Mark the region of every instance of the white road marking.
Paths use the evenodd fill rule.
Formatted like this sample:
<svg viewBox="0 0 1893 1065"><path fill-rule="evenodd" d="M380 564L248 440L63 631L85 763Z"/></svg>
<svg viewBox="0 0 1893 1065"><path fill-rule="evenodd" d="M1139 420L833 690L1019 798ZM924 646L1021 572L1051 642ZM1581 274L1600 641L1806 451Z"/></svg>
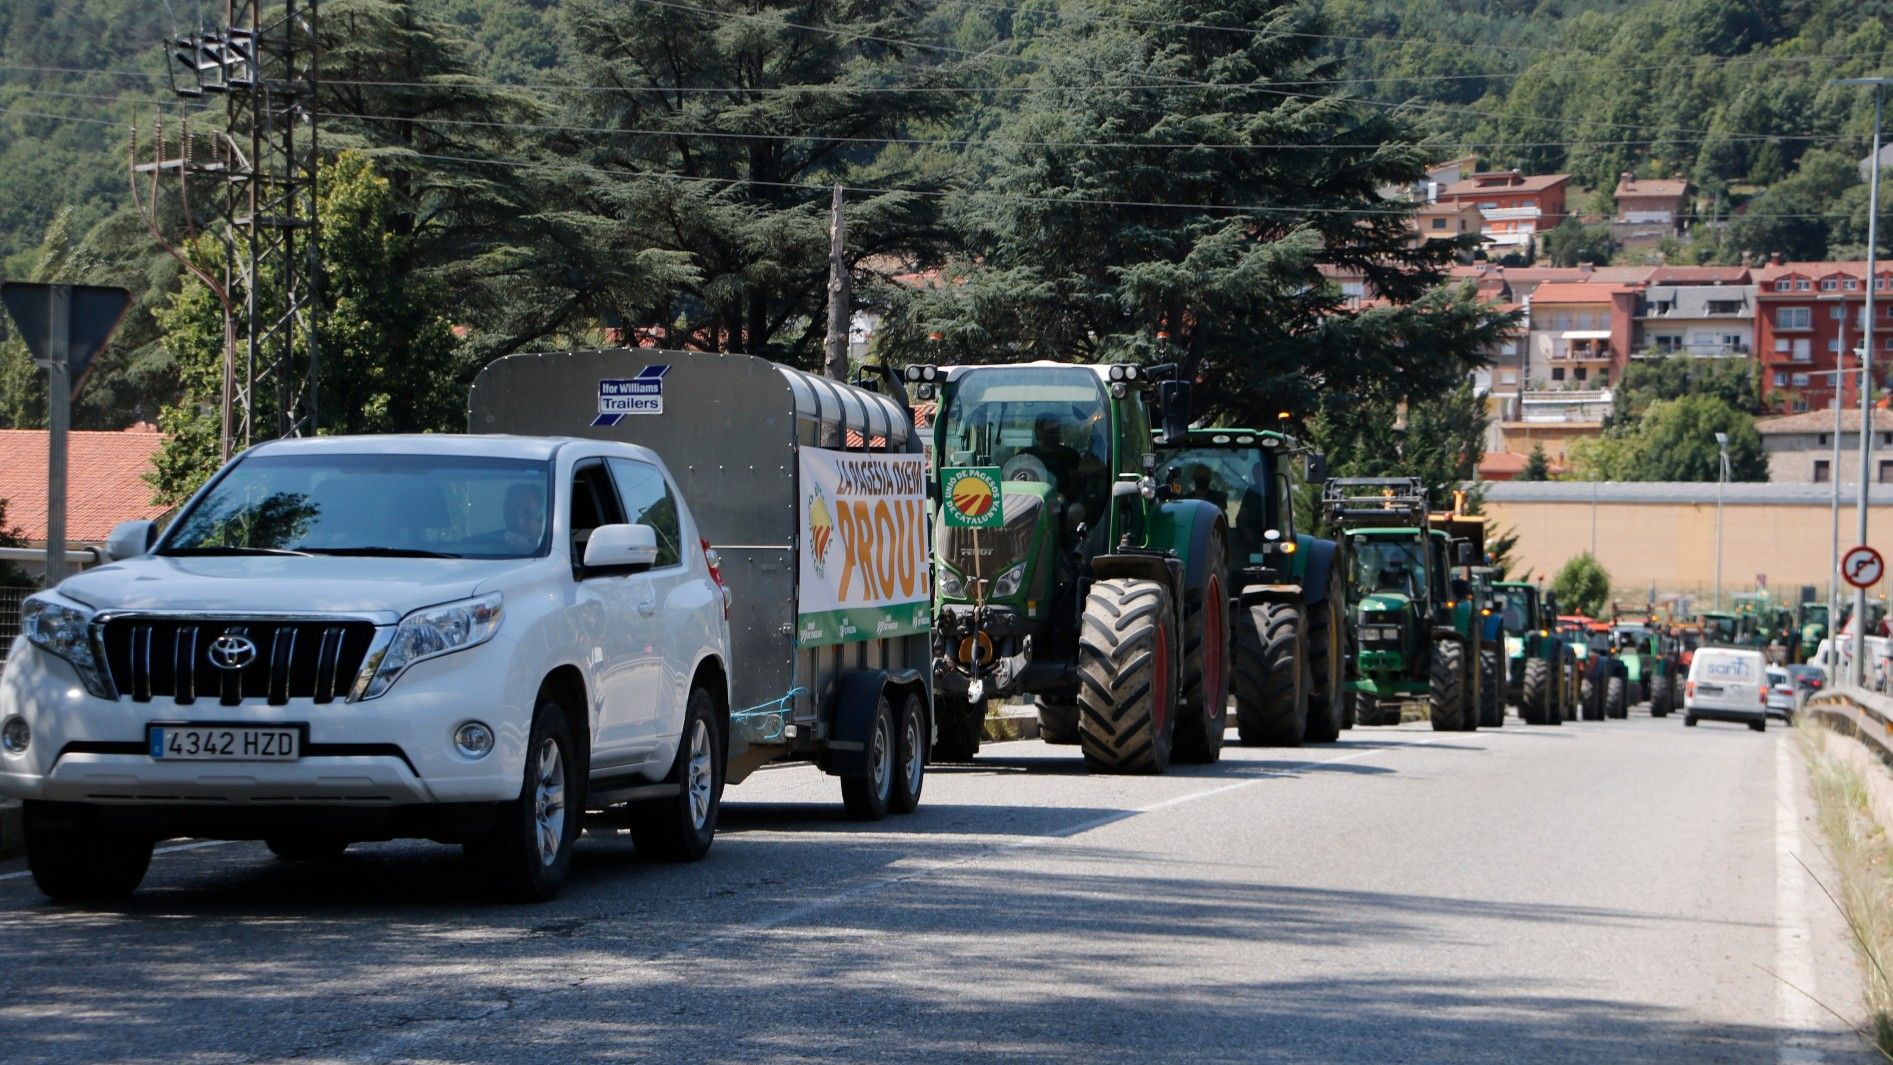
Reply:
<svg viewBox="0 0 1893 1065"><path fill-rule="evenodd" d="M234 841L220 840L202 840L154 849L154 856L221 846ZM30 869L0 874L0 881L26 878L31 876Z"/></svg>
<svg viewBox="0 0 1893 1065"><path fill-rule="evenodd" d="M1808 996L1818 994L1807 910L1807 880L1811 875L1798 858L1801 851L1799 784L1793 765L1793 734L1787 734L1776 744L1776 936L1777 1062L1781 1065L1814 1065L1826 1059L1819 1050L1809 1045L1810 1036L1825 1027L1829 1019L1818 1003Z"/></svg>

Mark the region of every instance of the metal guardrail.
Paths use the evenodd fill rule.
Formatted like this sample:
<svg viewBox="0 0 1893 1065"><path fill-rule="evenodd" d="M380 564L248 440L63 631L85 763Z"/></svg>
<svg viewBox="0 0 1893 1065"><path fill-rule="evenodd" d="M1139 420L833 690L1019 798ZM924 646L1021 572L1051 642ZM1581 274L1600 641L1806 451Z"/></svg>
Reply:
<svg viewBox="0 0 1893 1065"><path fill-rule="evenodd" d="M1893 697L1857 688L1839 687L1811 696L1803 708L1836 732L1853 737L1889 767L1893 769Z"/></svg>

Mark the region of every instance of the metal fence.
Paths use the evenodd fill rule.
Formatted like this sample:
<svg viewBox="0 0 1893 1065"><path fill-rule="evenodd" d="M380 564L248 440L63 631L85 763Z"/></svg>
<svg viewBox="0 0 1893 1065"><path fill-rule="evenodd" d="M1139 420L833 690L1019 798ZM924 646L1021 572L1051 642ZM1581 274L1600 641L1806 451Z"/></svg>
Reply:
<svg viewBox="0 0 1893 1065"><path fill-rule="evenodd" d="M0 663L4 662L11 644L19 631L22 600L39 589L31 587L0 586Z"/></svg>
<svg viewBox="0 0 1893 1065"><path fill-rule="evenodd" d="M1893 697L1855 688L1842 687L1823 692L1809 698L1805 708L1834 730L1857 740L1884 763L1893 769Z"/></svg>

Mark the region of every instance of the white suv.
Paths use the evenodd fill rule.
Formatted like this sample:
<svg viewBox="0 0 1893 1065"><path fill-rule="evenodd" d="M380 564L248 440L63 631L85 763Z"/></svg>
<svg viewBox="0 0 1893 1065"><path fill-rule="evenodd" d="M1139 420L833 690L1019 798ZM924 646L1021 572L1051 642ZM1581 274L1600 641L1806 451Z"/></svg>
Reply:
<svg viewBox="0 0 1893 1065"><path fill-rule="evenodd" d="M183 507L160 539L149 522L126 523L107 548L117 560L28 599L0 683L0 794L25 799L26 850L36 882L52 898L91 899L128 894L141 881L157 838L262 838L286 860L336 856L353 841L418 836L462 843L504 896L550 898L564 878L584 810L628 801L636 846L649 857L698 859L714 838L728 736L728 601L715 560L661 461L646 448L598 441L441 435L325 438L265 443L234 459Z"/></svg>

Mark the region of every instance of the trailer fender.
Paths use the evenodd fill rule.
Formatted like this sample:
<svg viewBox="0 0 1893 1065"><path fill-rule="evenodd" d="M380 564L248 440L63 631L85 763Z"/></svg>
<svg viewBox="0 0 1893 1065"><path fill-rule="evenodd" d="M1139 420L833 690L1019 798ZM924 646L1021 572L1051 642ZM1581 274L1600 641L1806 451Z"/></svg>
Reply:
<svg viewBox="0 0 1893 1065"><path fill-rule="evenodd" d="M841 673L829 710L826 739L816 761L825 773L837 776L864 776L870 772L869 751L879 702L884 694L892 701L898 693L889 690L891 677L885 670L859 670Z"/></svg>
<svg viewBox="0 0 1893 1065"><path fill-rule="evenodd" d="M1304 574L1305 601L1309 606L1321 605L1327 601L1329 588L1329 577L1334 563L1337 546L1335 541L1310 537L1299 549L1305 553Z"/></svg>

